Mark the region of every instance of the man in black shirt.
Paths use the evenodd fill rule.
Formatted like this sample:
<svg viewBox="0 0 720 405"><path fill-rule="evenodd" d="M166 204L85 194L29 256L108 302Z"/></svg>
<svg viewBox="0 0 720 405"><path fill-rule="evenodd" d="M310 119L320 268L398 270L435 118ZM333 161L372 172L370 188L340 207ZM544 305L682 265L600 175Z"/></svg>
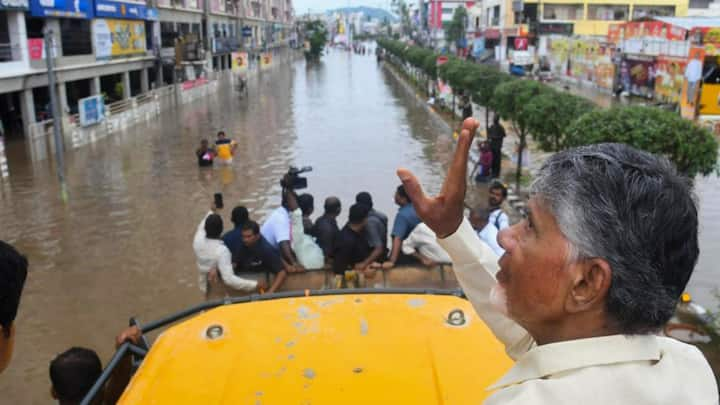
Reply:
<svg viewBox="0 0 720 405"><path fill-rule="evenodd" d="M350 208L349 221L343 228L338 235L335 242L333 270L336 276L335 286L338 286L338 281L343 274L348 270L357 270L363 272L367 270L366 268L357 268L357 265L363 263L370 255L372 251L367 241L366 228L368 220L369 209L366 205L360 204L355 204Z"/></svg>
<svg viewBox="0 0 720 405"><path fill-rule="evenodd" d="M491 174L494 179L500 177L502 154L502 149L503 141L506 135L505 129L500 123L500 117L496 115L494 117L493 124L488 129L487 135L492 153L492 163Z"/></svg>
<svg viewBox="0 0 720 405"><path fill-rule="evenodd" d="M341 201L336 197L328 197L325 201L324 208L325 212L321 217L317 219L313 227L312 235L316 238L318 245L322 248L325 258L332 257L334 249L334 241L339 231L336 218L338 217L341 211Z"/></svg>
<svg viewBox="0 0 720 405"><path fill-rule="evenodd" d="M200 148L196 150L196 154L198 161L198 165L201 167L212 166L215 153L214 149L209 147L206 139L201 140L201 144Z"/></svg>
<svg viewBox="0 0 720 405"><path fill-rule="evenodd" d="M269 242L261 235L259 226L255 221L249 220L242 226L242 242L235 251L232 252L232 257L235 273L248 272L258 273L267 272L275 273L275 278L273 283L267 292L270 293L275 292L282 284L286 276L286 272L283 266L279 252L271 246Z"/></svg>
<svg viewBox="0 0 720 405"><path fill-rule="evenodd" d="M369 208L368 219L366 229L367 240L372 252L369 257L365 260L365 264L369 265L376 261L382 262L386 259L387 253L387 233L388 219L386 215L374 209L371 195L367 192L361 192L356 195L356 203L365 205Z"/></svg>

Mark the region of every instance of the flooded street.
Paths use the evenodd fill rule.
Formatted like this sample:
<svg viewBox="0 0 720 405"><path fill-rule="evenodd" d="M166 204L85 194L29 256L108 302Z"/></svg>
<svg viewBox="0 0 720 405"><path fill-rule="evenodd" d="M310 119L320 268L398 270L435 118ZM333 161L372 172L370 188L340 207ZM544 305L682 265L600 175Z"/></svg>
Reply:
<svg viewBox="0 0 720 405"><path fill-rule="evenodd" d="M30 270L17 321L17 343L11 367L0 376L1 403L49 403L48 363L55 355L74 345L94 348L105 362L113 351L114 337L134 314L142 321L152 320L201 301L203 297L198 288L192 243L193 233L216 192L223 192L226 208L222 213L227 230L232 206L247 205L253 219L261 220L280 203L279 179L291 165L313 166L307 191L315 196L315 217L321 214L324 198L335 194L344 204L339 223L344 223L356 192L369 191L374 197L376 208L394 218L396 210L392 197L398 182L394 170L401 165L414 170L431 193L438 190L453 143L446 125L433 115L389 73L376 64L375 57L331 50L319 64L308 65L302 60L281 64L250 79L249 98L242 99L226 85L217 95L164 113L148 125L141 124L66 153L67 203L62 202L52 159L33 160L23 141L6 144L10 176L0 181L0 239L7 240L30 258ZM716 264L720 258L720 179L701 179L696 183L701 205L701 259L689 289L698 302L711 308L718 306L710 291L718 284ZM214 139L216 131L223 130L240 144L233 166L199 170L194 152L202 138Z"/></svg>

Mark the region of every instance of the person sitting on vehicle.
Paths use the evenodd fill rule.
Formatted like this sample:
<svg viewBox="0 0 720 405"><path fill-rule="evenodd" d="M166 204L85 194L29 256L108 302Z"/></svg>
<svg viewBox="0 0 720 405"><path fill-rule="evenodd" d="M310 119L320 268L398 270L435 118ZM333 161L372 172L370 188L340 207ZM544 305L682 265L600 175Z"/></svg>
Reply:
<svg viewBox="0 0 720 405"><path fill-rule="evenodd" d="M215 282L219 271L221 280L225 286L241 291L266 290L265 282L244 279L234 274L230 252L221 239L223 227L222 217L214 212L218 209L213 203L211 210L203 218L197 228L193 241L193 248L195 252L199 274L199 288L206 294L206 298L210 296L208 285Z"/></svg>
<svg viewBox="0 0 720 405"><path fill-rule="evenodd" d="M271 246L261 234L259 225L255 221L249 220L242 225L242 243L232 253L232 260L236 274L249 273L273 273L275 276L274 281L267 292L272 293L276 291L283 283L287 274L284 268L279 252Z"/></svg>
<svg viewBox="0 0 720 405"><path fill-rule="evenodd" d="M324 207L324 214L316 220L312 230L312 234L316 239L323 252L326 259L332 257L334 249L334 242L336 237L339 232L339 228L337 224L337 218L341 212L341 203L338 197L329 197L325 200Z"/></svg>
<svg viewBox="0 0 720 405"><path fill-rule="evenodd" d="M215 143L216 156L219 162L222 163L228 164L232 163L234 154L235 154L237 147L237 143L231 139L227 138L224 131L219 131L217 135L217 139Z"/></svg>
<svg viewBox="0 0 720 405"><path fill-rule="evenodd" d="M488 221L491 213L491 210L484 208L477 208L470 211L469 219L470 223L480 239L488 245L499 258L501 256L506 252L498 243L497 239L499 231L495 226Z"/></svg>
<svg viewBox="0 0 720 405"><path fill-rule="evenodd" d="M61 405L75 405L80 404L86 395L100 376L103 370L101 361L96 352L90 349L79 347L73 347L60 354L51 361L49 369L51 384L51 395ZM99 405L105 399L102 393L98 394L93 402Z"/></svg>
<svg viewBox="0 0 720 405"><path fill-rule="evenodd" d="M385 260L387 256L387 231L388 219L385 214L374 209L371 195L367 192L361 192L356 195L356 203L364 205L369 208L366 232L369 246L373 249L370 255L365 261L363 268L375 262L381 262Z"/></svg>
<svg viewBox="0 0 720 405"><path fill-rule="evenodd" d="M0 241L0 374L8 367L13 352L15 337L15 321L23 289L27 276L28 261L26 257L22 255L12 246L4 241Z"/></svg>
<svg viewBox="0 0 720 405"><path fill-rule="evenodd" d="M280 251L281 257L289 272L303 272L305 269L298 260L296 253L292 250L291 231L291 212L288 206L288 194L287 189L283 188L281 206L274 210L261 226L261 233L273 248Z"/></svg>
<svg viewBox="0 0 720 405"><path fill-rule="evenodd" d="M309 228L306 228L305 220L309 220L309 216L312 212L313 204L313 197L309 194L305 194L295 197L295 192L288 192L287 197L291 218L291 247L296 256L298 261L303 268L308 269L321 269L324 265L324 257L323 252L310 234L306 233Z"/></svg>
<svg viewBox="0 0 720 405"><path fill-rule="evenodd" d="M310 217L314 211L314 198L311 194L305 193L297 196L297 201L298 205L302 212L302 221L303 229L306 234L311 235L312 233L313 222Z"/></svg>
<svg viewBox="0 0 720 405"><path fill-rule="evenodd" d="M500 231L509 227L509 217L503 210L502 205L507 197L508 193L507 187L501 182L497 181L493 181L489 188L488 201L488 206L491 211L489 219L489 223L496 227Z"/></svg>
<svg viewBox="0 0 720 405"><path fill-rule="evenodd" d="M335 287L338 288L346 271L350 270L354 270L370 275L374 274L374 270L367 261L368 258L371 254L372 250L367 241L366 229L368 220L369 209L366 205L360 204L355 204L350 207L348 222L339 233L335 242L333 255L334 259L333 266L333 270L335 274Z"/></svg>
<svg viewBox="0 0 720 405"><path fill-rule="evenodd" d="M209 147L207 139L202 139L200 147L196 150L196 154L198 161L198 165L201 167L212 166L215 154L215 150Z"/></svg>
<svg viewBox="0 0 720 405"><path fill-rule="evenodd" d="M242 227L249 219L249 213L246 207L242 206L236 206L231 213L231 221L235 227L232 230L225 233L222 238L223 242L230 252L234 252L242 242Z"/></svg>
<svg viewBox="0 0 720 405"><path fill-rule="evenodd" d="M402 243L402 251L405 255L414 257L427 267L434 267L440 264L450 263L451 259L445 250L438 244L436 234L426 225L420 222Z"/></svg>
<svg viewBox="0 0 720 405"><path fill-rule="evenodd" d="M391 234L392 240L392 245L389 259L381 265L385 269L391 269L399 262L410 262L415 261L411 258L402 256L402 242L407 238L417 225L421 222L416 213L414 207L407 194L403 185L397 187L394 199L396 204L400 207L395 218Z"/></svg>

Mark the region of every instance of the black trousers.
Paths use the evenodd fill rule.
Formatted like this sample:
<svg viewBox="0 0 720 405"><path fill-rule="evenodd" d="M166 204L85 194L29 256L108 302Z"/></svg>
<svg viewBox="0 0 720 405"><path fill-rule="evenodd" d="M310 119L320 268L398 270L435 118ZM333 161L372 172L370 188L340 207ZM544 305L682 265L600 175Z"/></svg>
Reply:
<svg viewBox="0 0 720 405"><path fill-rule="evenodd" d="M491 171L493 177L500 177L501 165L502 158L501 147L499 148L492 148L492 152L493 156Z"/></svg>

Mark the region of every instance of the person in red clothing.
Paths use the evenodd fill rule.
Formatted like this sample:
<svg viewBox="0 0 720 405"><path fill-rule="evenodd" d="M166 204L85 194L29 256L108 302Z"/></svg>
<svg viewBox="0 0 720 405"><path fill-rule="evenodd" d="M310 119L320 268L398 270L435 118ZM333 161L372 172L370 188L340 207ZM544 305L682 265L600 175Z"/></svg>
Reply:
<svg viewBox="0 0 720 405"><path fill-rule="evenodd" d="M489 141L482 141L478 143L479 153L479 157L471 174L477 182L487 182L490 178L492 173L493 153L488 142Z"/></svg>

